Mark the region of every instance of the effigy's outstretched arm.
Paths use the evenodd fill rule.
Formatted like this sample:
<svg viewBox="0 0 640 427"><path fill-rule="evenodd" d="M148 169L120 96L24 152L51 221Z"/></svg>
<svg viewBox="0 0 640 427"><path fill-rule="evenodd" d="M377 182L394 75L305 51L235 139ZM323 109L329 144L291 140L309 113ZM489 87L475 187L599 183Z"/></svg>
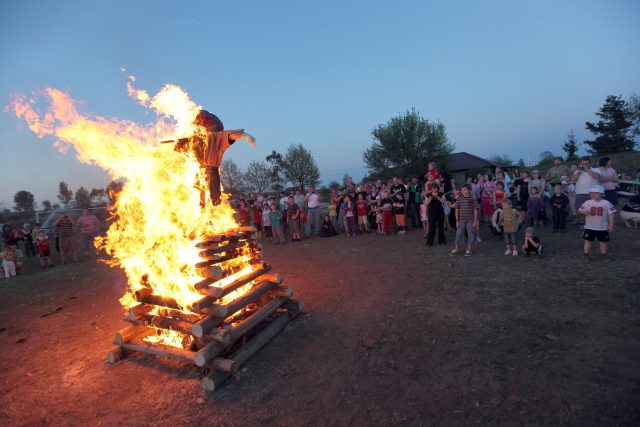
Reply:
<svg viewBox="0 0 640 427"><path fill-rule="evenodd" d="M256 141L254 137L248 133L247 133L243 131L237 131L239 132L234 132L229 134L229 138L234 141L241 139L243 139L247 141L249 145L253 147L254 149L256 146Z"/></svg>

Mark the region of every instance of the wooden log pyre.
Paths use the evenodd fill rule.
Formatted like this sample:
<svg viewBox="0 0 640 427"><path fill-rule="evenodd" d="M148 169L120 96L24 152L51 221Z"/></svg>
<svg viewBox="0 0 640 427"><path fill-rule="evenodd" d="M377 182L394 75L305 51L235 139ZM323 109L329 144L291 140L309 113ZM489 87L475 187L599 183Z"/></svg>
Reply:
<svg viewBox="0 0 640 427"><path fill-rule="evenodd" d="M194 303L192 307L195 311L199 311L203 308L210 306L215 299L219 299L242 286L246 285L260 276L268 272L270 267L266 264L263 264L260 268L253 270L241 277L222 287L217 286L201 288L198 292L208 296ZM207 298L211 298L211 300L207 300Z"/></svg>
<svg viewBox="0 0 640 427"><path fill-rule="evenodd" d="M287 324L301 312L293 310L282 314L279 316L231 356L230 359L235 361L238 369L242 365L268 342L287 326ZM203 385L206 391L211 392L217 388L226 380L230 377L231 373L212 370L209 374L202 379Z"/></svg>
<svg viewBox="0 0 640 427"><path fill-rule="evenodd" d="M142 325L132 325L124 328L116 332L114 340L114 344L119 345L132 339L138 337L143 337L154 332L146 326Z"/></svg>

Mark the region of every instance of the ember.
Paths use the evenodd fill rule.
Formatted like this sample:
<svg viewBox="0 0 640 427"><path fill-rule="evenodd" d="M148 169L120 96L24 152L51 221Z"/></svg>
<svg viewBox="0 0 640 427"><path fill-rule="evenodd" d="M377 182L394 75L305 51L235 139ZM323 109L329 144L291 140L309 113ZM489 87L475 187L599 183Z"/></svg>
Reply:
<svg viewBox="0 0 640 427"><path fill-rule="evenodd" d="M43 95L51 104L46 114L38 110L40 98L14 97L12 105L17 116L24 118L30 129L40 137L51 135L57 138L55 145L63 152L71 146L75 149L79 160L97 165L109 172L113 179L125 179L112 210L114 220L100 245L111 257L109 264L123 268L128 278L128 289L121 301L127 312L126 321L132 324L117 333L114 342L119 347L108 354L112 363L133 351L171 358L206 368L205 386L209 391L216 387L302 310L302 303L290 299L292 292L262 259L260 246L252 228L238 227L226 195L220 193L218 169L224 150L238 139L254 140L242 130L224 131L221 120L194 104L185 92L177 86L167 85L152 98L144 91L133 89L133 75L127 87L130 95L146 108L152 108L160 117L155 123L144 126L129 122L82 114L68 94L48 87ZM168 144L158 144L162 139L176 142L174 151Z"/></svg>

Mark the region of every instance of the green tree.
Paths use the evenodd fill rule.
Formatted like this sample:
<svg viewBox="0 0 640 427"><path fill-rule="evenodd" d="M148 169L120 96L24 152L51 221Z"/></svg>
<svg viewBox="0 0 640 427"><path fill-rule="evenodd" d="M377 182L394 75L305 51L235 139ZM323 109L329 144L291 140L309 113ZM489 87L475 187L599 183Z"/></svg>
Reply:
<svg viewBox="0 0 640 427"><path fill-rule="evenodd" d="M53 208L52 204L49 200L45 200L42 202L42 206L43 210L47 211L51 211Z"/></svg>
<svg viewBox="0 0 640 427"><path fill-rule="evenodd" d="M595 139L583 141L590 147L587 151L591 154L597 156L614 153L632 151L637 143L633 139L629 138L629 132L632 125L632 114L626 101L619 96L608 95L604 104L596 114L600 119L597 123L585 122L586 129L587 129L596 135Z"/></svg>
<svg viewBox="0 0 640 427"><path fill-rule="evenodd" d="M25 190L21 190L14 195L15 211L19 213L30 213L35 211L35 199L33 194Z"/></svg>
<svg viewBox="0 0 640 427"><path fill-rule="evenodd" d="M228 159L223 161L220 168L220 172L221 182L225 192L243 192L245 188L243 179L243 175L240 169L236 163L232 159Z"/></svg>
<svg viewBox="0 0 640 427"><path fill-rule="evenodd" d="M283 155L279 153L274 150L272 150L271 154L266 157L266 161L267 161L270 167L271 178L272 182L272 187L274 191L279 192L283 190L286 183L286 180L284 172L285 168Z"/></svg>
<svg viewBox="0 0 640 427"><path fill-rule="evenodd" d="M569 161L573 160L577 158L576 154L578 150L578 146L579 144L576 139L574 132L571 130L568 135L566 140L562 146L562 150L563 149L567 155L565 160Z"/></svg>
<svg viewBox="0 0 640 427"><path fill-rule="evenodd" d="M517 165L520 169L524 169L526 166L526 164L523 158L520 158L517 163Z"/></svg>
<svg viewBox="0 0 640 427"><path fill-rule="evenodd" d="M408 175L422 174L428 161L438 158L446 161L446 157L452 152L455 147L447 138L445 126L439 122L430 122L427 118L422 118L416 110L412 109L404 114L392 118L385 124L380 124L371 132L375 140L371 147L363 151L363 160L367 168L374 174L380 175L392 168L403 169L397 173Z"/></svg>
<svg viewBox="0 0 640 427"><path fill-rule="evenodd" d="M330 182L329 181L328 188L331 190L337 190L341 188L342 188L339 182L334 180Z"/></svg>
<svg viewBox="0 0 640 427"><path fill-rule="evenodd" d="M78 208L87 208L91 207L91 201L90 194L88 190L81 186L75 193L75 206Z"/></svg>
<svg viewBox="0 0 640 427"><path fill-rule="evenodd" d="M513 162L506 153L501 155L497 154L494 154L490 156L489 155L488 160L500 166L504 167L513 165Z"/></svg>
<svg viewBox="0 0 640 427"><path fill-rule="evenodd" d="M628 104L631 115L631 120L633 123L633 127L631 130L632 136L636 137L640 135L640 98L637 94L633 94L629 99Z"/></svg>
<svg viewBox="0 0 640 427"><path fill-rule="evenodd" d="M539 161L542 162L546 162L553 161L554 155L551 151L544 151L539 154Z"/></svg>
<svg viewBox="0 0 640 427"><path fill-rule="evenodd" d="M59 183L59 193L57 197L64 207L67 208L69 207L71 202L73 199L73 193L69 188L66 182L63 181Z"/></svg>
<svg viewBox="0 0 640 427"><path fill-rule="evenodd" d="M284 158L284 172L286 179L303 190L309 185L315 185L318 183L320 174L316 163L311 152L305 149L302 144L293 144L288 147L287 153Z"/></svg>
<svg viewBox="0 0 640 427"><path fill-rule="evenodd" d="M244 177L244 181L250 190L261 194L268 190L271 184L271 171L269 166L266 162L260 161L251 161L248 165Z"/></svg>

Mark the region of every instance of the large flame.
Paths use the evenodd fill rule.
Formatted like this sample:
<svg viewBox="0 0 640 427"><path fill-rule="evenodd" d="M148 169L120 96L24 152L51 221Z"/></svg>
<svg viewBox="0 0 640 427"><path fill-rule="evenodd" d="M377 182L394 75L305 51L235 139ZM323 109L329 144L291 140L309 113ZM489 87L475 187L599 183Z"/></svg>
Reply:
<svg viewBox="0 0 640 427"><path fill-rule="evenodd" d="M194 289L193 284L201 280L194 266L199 260L194 243L237 226L232 210L224 198L219 206L208 204L203 210L199 206L199 191L193 187L199 169L198 163L182 154L175 153L171 144L158 144L160 140L189 135L194 132L192 122L200 108L189 97L182 89L174 85L166 85L153 98L143 91L132 88L135 77L129 77L128 93L143 106L154 110L159 117L155 122L143 125L126 120L110 119L81 112L69 94L54 88L48 88L32 97L14 95L11 105L16 115L26 121L30 129L40 137L53 136L57 139L56 146L62 150L73 147L80 161L97 165L108 172L113 179L124 178L125 184L118 196L116 205L112 207L115 218L101 244L112 257L111 263L123 268L129 280L129 289L121 301L125 308L135 303L131 293L143 286L143 280L151 286L154 294L172 298L184 309L203 296ZM43 102L49 104L44 112L40 108Z"/></svg>

